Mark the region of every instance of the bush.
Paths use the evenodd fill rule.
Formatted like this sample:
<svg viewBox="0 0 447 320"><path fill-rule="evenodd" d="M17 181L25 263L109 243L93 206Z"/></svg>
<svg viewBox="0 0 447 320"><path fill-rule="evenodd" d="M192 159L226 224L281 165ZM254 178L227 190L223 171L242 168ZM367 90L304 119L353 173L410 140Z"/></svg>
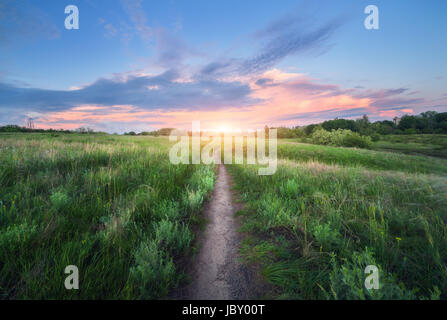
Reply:
<svg viewBox="0 0 447 320"><path fill-rule="evenodd" d="M70 199L69 197L64 190L59 190L54 192L53 192L50 197L50 200L54 208L58 210L61 210L68 206Z"/></svg>
<svg viewBox="0 0 447 320"><path fill-rule="evenodd" d="M311 227L313 235L316 241L323 247L327 249L331 249L332 245L338 243L338 239L340 235L339 231L331 225L331 221L327 223L317 223Z"/></svg>
<svg viewBox="0 0 447 320"><path fill-rule="evenodd" d="M416 134L419 132L415 129L413 128L409 128L404 130L404 134Z"/></svg>
<svg viewBox="0 0 447 320"><path fill-rule="evenodd" d="M178 280L176 276L175 266L171 258L164 255L162 250L159 250L157 243L154 241L150 241L141 245L135 254L135 266L130 269L130 278L140 288L140 298L145 299L151 299L162 296L162 297L167 295L169 289L176 285Z"/></svg>
<svg viewBox="0 0 447 320"><path fill-rule="evenodd" d="M167 219L163 219L155 224L155 241L159 248L165 249L165 251L177 253L182 253L188 249L193 239L193 235L187 227L183 225L179 226L178 222L172 222Z"/></svg>
<svg viewBox="0 0 447 320"><path fill-rule="evenodd" d="M372 249L366 248L361 252L354 252L351 259L343 259L344 264L338 265L333 255L332 261L333 269L330 274L330 279L331 287L330 292L327 296L328 299L349 300L359 300L372 299L377 300L381 299L388 300L413 300L417 298L415 290L407 289L404 284L397 279L395 275L390 274L376 262ZM379 270L379 290L369 290L365 288L365 268L369 265L375 265ZM436 294L432 294L432 299L437 299Z"/></svg>
<svg viewBox="0 0 447 320"><path fill-rule="evenodd" d="M374 142L376 142L380 140L380 134L374 133L371 135L371 140Z"/></svg>
<svg viewBox="0 0 447 320"><path fill-rule="evenodd" d="M323 129L318 129L314 131L311 137L311 142L315 144L348 147L353 147L369 149L372 147L372 141L371 137L366 136L362 136L359 134L350 130L342 129L334 130L330 132Z"/></svg>
<svg viewBox="0 0 447 320"><path fill-rule="evenodd" d="M315 144L326 145L331 145L332 141L331 134L330 132L323 129L318 129L313 132L311 136L311 142Z"/></svg>

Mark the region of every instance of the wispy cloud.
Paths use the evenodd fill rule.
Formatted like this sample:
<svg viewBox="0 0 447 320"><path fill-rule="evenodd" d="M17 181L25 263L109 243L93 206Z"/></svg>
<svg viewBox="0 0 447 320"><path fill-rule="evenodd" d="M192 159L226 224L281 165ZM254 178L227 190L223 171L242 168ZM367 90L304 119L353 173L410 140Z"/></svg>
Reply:
<svg viewBox="0 0 447 320"><path fill-rule="evenodd" d="M334 34L343 24L344 20L340 17L334 18L328 21L318 23L309 21L306 17L306 13L301 12L284 16L274 21L264 28L255 32L250 38L255 53L248 57L226 57L210 62L201 69L201 75L206 77L215 76L219 77L227 75L238 75L242 76L260 74L274 67L287 57L299 54L308 53L312 53L318 55L327 50L330 45L329 41Z"/></svg>
<svg viewBox="0 0 447 320"><path fill-rule="evenodd" d="M164 28L159 28L155 30L156 45L155 52L155 64L161 67L166 68L171 68L175 65L175 68L180 68L184 60L189 57L194 56L199 54L194 49L187 45L185 41L180 37L174 33Z"/></svg>
<svg viewBox="0 0 447 320"><path fill-rule="evenodd" d="M143 0L121 0L124 9L129 16L139 34L143 40L148 41L152 40L153 34L153 30L148 24L148 20L144 12L143 5Z"/></svg>
<svg viewBox="0 0 447 320"><path fill-rule="evenodd" d="M50 22L50 20L45 12L31 4L29 0L16 1L12 0L2 0L0 3L0 43L18 41L31 38L32 39L40 38L51 39L57 38L60 36L60 32L57 26Z"/></svg>
<svg viewBox="0 0 447 320"><path fill-rule="evenodd" d="M395 89L389 89L371 90L367 90L359 94L356 95L361 98L382 99L401 94L406 92L410 89L406 88L397 88Z"/></svg>
<svg viewBox="0 0 447 320"><path fill-rule="evenodd" d="M340 118L348 118L359 117L367 113L371 110L367 108L353 108L348 110L335 108L334 109L330 109L322 111L308 112L303 112L294 114L290 114L285 116L281 116L276 119L281 120L299 120L308 122L309 121L317 122L329 119Z"/></svg>
<svg viewBox="0 0 447 320"><path fill-rule="evenodd" d="M266 42L256 55L243 61L239 71L242 73L260 73L272 67L288 56L300 53L308 52L317 49L321 50L331 36L341 25L341 19L337 19L327 22L320 26L314 27L301 24L300 19L296 17L287 17L275 22L264 30L257 33L257 37Z"/></svg>

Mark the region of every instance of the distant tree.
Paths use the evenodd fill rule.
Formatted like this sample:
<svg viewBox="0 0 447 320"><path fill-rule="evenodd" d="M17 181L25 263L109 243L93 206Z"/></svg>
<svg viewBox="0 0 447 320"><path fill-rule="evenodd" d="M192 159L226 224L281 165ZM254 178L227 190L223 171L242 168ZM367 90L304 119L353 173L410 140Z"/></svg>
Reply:
<svg viewBox="0 0 447 320"><path fill-rule="evenodd" d="M435 119L437 123L441 123L445 121L447 121L447 112L443 112L445 113L438 113L435 115Z"/></svg>
<svg viewBox="0 0 447 320"><path fill-rule="evenodd" d="M322 123L322 127L326 130L328 131L340 129L348 129L352 131L356 131L356 122L353 120L339 119L335 119L333 120L329 120Z"/></svg>
<svg viewBox="0 0 447 320"><path fill-rule="evenodd" d="M400 120L398 126L399 129L404 130L412 128L415 128L416 124L416 117L411 115L404 115Z"/></svg>
<svg viewBox="0 0 447 320"><path fill-rule="evenodd" d="M277 133L277 138L293 138L297 137L297 136L294 129L289 128L285 127L278 127L277 129L276 127Z"/></svg>
<svg viewBox="0 0 447 320"><path fill-rule="evenodd" d="M317 124L309 124L311 125L307 125L304 129L304 132L305 136L310 136L313 132L318 126Z"/></svg>
<svg viewBox="0 0 447 320"><path fill-rule="evenodd" d="M393 121L385 120L383 121L377 121L372 124L372 130L377 133L383 135L392 134L396 127L396 126Z"/></svg>
<svg viewBox="0 0 447 320"><path fill-rule="evenodd" d="M174 129L175 131L175 128L162 128L158 130L158 134L164 136L169 136Z"/></svg>
<svg viewBox="0 0 447 320"><path fill-rule="evenodd" d="M441 133L447 133L447 120L445 121L443 121L438 124L437 128L439 129L438 132Z"/></svg>
<svg viewBox="0 0 447 320"><path fill-rule="evenodd" d="M356 124L356 130L353 131L359 132L359 133L364 135L371 134L370 126L370 122L368 117L365 113L362 118L358 119L357 118L355 122Z"/></svg>

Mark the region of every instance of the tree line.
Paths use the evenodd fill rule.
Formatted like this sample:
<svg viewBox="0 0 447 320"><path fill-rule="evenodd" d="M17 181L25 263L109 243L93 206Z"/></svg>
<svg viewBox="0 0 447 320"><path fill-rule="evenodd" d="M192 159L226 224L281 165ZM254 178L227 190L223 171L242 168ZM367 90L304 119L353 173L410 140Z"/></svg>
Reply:
<svg viewBox="0 0 447 320"><path fill-rule="evenodd" d="M328 120L321 123L304 126L297 126L292 128L282 127L276 127L278 138L289 138L310 137L315 130L322 129L329 131L343 129L358 133L361 135L370 136L374 139L381 135L398 134L447 134L447 112L439 113L435 111L429 111L416 115L405 115L400 118L394 118L393 121L387 120L371 122L367 115L355 120L337 118L333 120Z"/></svg>

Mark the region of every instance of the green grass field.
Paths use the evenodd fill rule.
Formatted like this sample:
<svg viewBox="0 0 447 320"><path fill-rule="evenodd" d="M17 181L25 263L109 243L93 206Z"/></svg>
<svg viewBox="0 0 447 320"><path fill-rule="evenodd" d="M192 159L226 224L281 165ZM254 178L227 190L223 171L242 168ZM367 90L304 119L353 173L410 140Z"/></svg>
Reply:
<svg viewBox="0 0 447 320"><path fill-rule="evenodd" d="M447 159L447 135L420 134L418 135L396 135L382 136L380 141L377 141L374 145L374 149L382 151L389 151L419 155L425 155Z"/></svg>
<svg viewBox="0 0 447 320"><path fill-rule="evenodd" d="M447 160L394 153L320 146L284 141L278 145L279 166L275 175L259 177L254 166L231 165L230 170L235 180L241 199L247 205L241 213L243 222L242 230L249 234L242 249L245 259L260 265L264 278L272 286L266 297L293 299L424 299L447 298ZM367 265L375 265L379 268L380 290L366 290L364 286L365 275L364 270Z"/></svg>
<svg viewBox="0 0 447 320"><path fill-rule="evenodd" d="M201 223L200 209L213 188L215 177L214 167L203 165L171 165L168 156L170 144L165 137L64 134L0 134L0 299L152 299L168 297L173 289L187 282L184 263L194 255L195 226ZM447 159L432 157L446 136L434 136L432 142L425 137L414 139L431 151L422 153L419 148L413 152L399 150L401 142L395 136L370 150L342 148L303 144L288 139L278 143L278 170L273 176L259 176L256 166L228 165L240 199L245 205L241 213L241 229L247 236L241 248L244 261L260 270L261 278L270 286L261 297L287 299L447 299ZM68 265L77 265L82 272L82 290L65 290L63 269ZM376 265L380 272L380 290L366 290L364 286L366 265Z"/></svg>
<svg viewBox="0 0 447 320"><path fill-rule="evenodd" d="M171 165L167 155L169 145L167 140L162 138L83 135L14 134L0 136L0 185L0 297L8 299L61 299L162 298L184 278L183 267L179 263L184 257L192 254L191 244L194 237L190 227L198 221L197 215L204 200L215 184L213 167L203 166ZM64 270L67 265L76 265L82 275L82 290L66 290L64 286Z"/></svg>

